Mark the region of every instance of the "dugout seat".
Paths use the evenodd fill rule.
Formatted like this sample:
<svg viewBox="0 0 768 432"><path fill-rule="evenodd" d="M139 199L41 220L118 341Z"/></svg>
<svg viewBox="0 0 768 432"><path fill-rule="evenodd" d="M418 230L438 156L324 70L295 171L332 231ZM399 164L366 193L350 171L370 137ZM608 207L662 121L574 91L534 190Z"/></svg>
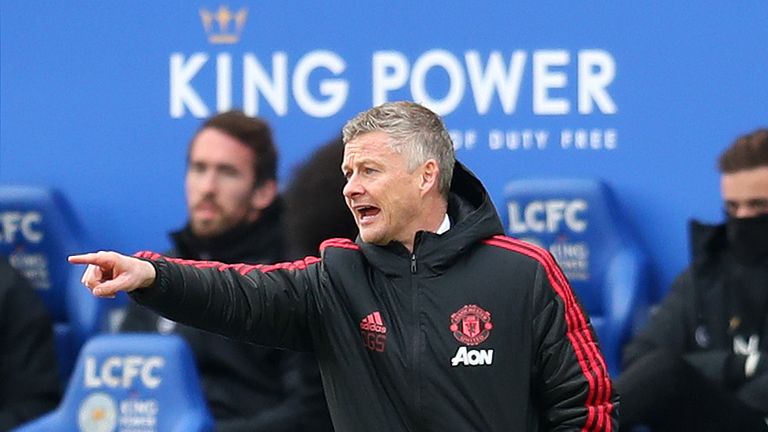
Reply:
<svg viewBox="0 0 768 432"><path fill-rule="evenodd" d="M95 336L88 341L80 353L76 366L59 407L55 410L18 428L15 432L72 431L106 431L129 430L181 432L213 431L213 419L207 407L192 354L185 341L176 335L142 334L105 334Z"/></svg>
<svg viewBox="0 0 768 432"><path fill-rule="evenodd" d="M650 263L647 253L642 249L619 209L611 191L606 184L598 180L581 178L577 179L549 178L514 180L506 185L504 196L506 209L502 212L507 235L541 246L550 251L568 278L578 298L589 315L611 374L615 376L620 372L622 347L647 318L651 288L649 275Z"/></svg>
<svg viewBox="0 0 768 432"><path fill-rule="evenodd" d="M69 264L66 257L71 254L90 251L85 234L62 194L51 188L32 186L0 185L0 255L7 256L11 264L25 275L42 298L50 314L54 327L54 336L62 381L66 382L80 347L89 337L110 327L110 320L117 319L114 315L128 300L123 293L117 300L99 299L91 295L80 282L83 268Z"/></svg>

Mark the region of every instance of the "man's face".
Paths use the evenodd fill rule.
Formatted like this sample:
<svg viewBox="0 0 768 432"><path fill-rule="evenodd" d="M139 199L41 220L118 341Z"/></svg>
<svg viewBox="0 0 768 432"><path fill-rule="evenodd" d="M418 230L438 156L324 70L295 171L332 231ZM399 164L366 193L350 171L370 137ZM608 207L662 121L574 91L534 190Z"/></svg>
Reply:
<svg viewBox="0 0 768 432"><path fill-rule="evenodd" d="M420 218L421 193L419 188L420 172L418 168L412 173L407 172L407 162L404 156L394 151L387 143L389 136L383 132L377 131L361 135L346 144L342 166L342 171L347 180L343 192L346 202L352 213L363 241L379 245L385 245L392 241L399 241L408 247L412 245L417 228L423 224Z"/></svg>
<svg viewBox="0 0 768 432"><path fill-rule="evenodd" d="M186 176L186 193L190 224L193 233L198 236L204 238L221 234L239 223L252 220L255 172L253 166L255 156L253 151L234 138L214 128L206 128L199 132L191 146Z"/></svg>
<svg viewBox="0 0 768 432"><path fill-rule="evenodd" d="M725 205L725 209L729 216L737 218L745 218L768 214L768 166L763 166L757 168L739 171L732 173L721 175L721 194Z"/></svg>

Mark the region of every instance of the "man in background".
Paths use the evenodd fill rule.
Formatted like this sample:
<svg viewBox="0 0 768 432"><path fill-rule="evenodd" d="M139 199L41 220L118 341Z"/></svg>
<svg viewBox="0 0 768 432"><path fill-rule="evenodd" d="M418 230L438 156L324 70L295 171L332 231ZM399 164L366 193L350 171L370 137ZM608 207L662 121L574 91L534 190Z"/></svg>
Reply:
<svg viewBox="0 0 768 432"><path fill-rule="evenodd" d="M694 221L691 225L692 263L677 279L659 309L625 351L625 370L615 384L622 398L622 425L648 424L655 430L738 431L768 431L765 418L768 414L768 129L760 129L738 138L720 157L721 191L727 221L718 225L707 225Z"/></svg>
<svg viewBox="0 0 768 432"><path fill-rule="evenodd" d="M173 246L167 255L188 259L228 262L269 263L285 260L285 248L281 224L282 205L277 192L277 153L268 124L261 119L249 117L238 111L230 111L213 116L204 123L193 137L189 146L185 186L189 220L184 228L171 234ZM176 332L188 342L195 355L206 397L219 431L301 431L314 423L305 407L309 404L326 408L320 389L312 390L304 386L319 386L319 381L310 384L305 378L318 374L314 361L302 358L303 354L252 345L177 324L131 302L122 328L123 332L145 331L165 333ZM313 409L315 415L328 417L328 413ZM308 395L321 398L311 403L307 399Z"/></svg>
<svg viewBox="0 0 768 432"><path fill-rule="evenodd" d="M60 387L52 324L42 300L21 273L12 267L5 257L0 257L0 431L5 431L42 415L56 408L60 398Z"/></svg>

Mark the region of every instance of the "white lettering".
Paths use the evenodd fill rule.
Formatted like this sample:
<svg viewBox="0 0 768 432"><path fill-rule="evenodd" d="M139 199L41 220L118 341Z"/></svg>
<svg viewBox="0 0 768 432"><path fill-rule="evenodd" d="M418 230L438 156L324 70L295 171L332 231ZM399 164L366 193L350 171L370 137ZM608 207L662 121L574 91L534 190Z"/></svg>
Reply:
<svg viewBox="0 0 768 432"><path fill-rule="evenodd" d="M271 78L253 54L245 54L243 58L243 109L246 114L254 116L259 114L259 94L261 94L279 116L284 116L287 112L288 103L287 98L287 54L283 52L274 52L272 56L272 71Z"/></svg>
<svg viewBox="0 0 768 432"><path fill-rule="evenodd" d="M121 387L126 388L132 387L136 377L140 378L141 384L145 387L152 389L158 387L162 381L161 377L157 374L157 370L163 368L165 363L164 357L156 356L145 357L141 356L111 356L104 360L99 369L96 358L91 355L85 358L84 371L84 387L89 388L98 388L103 386L113 388Z"/></svg>
<svg viewBox="0 0 768 432"><path fill-rule="evenodd" d="M469 51L465 55L470 84L473 93L476 109L479 114L483 115L488 113L493 97L494 90L499 97L505 114L511 114L515 112L526 61L526 53L518 50L513 53L507 72L505 73L502 55L499 51L492 51L484 71L482 68L480 56L477 51Z"/></svg>
<svg viewBox="0 0 768 432"><path fill-rule="evenodd" d="M156 416L159 412L159 405L157 400L151 399L139 400L128 399L120 401L120 414L131 416L136 416L140 415L145 416Z"/></svg>
<svg viewBox="0 0 768 432"><path fill-rule="evenodd" d="M489 148L492 150L498 150L504 148L511 150L517 150L521 149L526 150L535 149L542 150L546 148L549 136L549 132L545 130L533 130L529 129L517 130L511 130L505 131L497 129L491 129L488 136Z"/></svg>
<svg viewBox="0 0 768 432"><path fill-rule="evenodd" d="M616 129L593 129L589 130L583 129L562 129L560 136L560 144L563 149L594 150L616 150L618 143L618 133Z"/></svg>
<svg viewBox="0 0 768 432"><path fill-rule="evenodd" d="M551 71L550 67L567 65L570 60L570 56L568 52L564 50L542 50L534 52L533 59L533 113L539 115L564 115L569 113L570 109L570 103L567 99L561 98L551 98L549 95L549 89L565 88L567 84L567 76L564 72L558 71Z"/></svg>
<svg viewBox="0 0 768 432"><path fill-rule="evenodd" d="M26 212L14 211L0 212L0 242L9 243L15 243L17 234L20 232L25 241L32 243L40 243L44 236L43 230L39 228L43 219L41 213L33 211Z"/></svg>
<svg viewBox="0 0 768 432"><path fill-rule="evenodd" d="M449 134L454 145L454 150L465 149L470 150L475 148L477 144L477 131L473 129L463 130L450 130Z"/></svg>
<svg viewBox="0 0 768 432"><path fill-rule="evenodd" d="M232 108L232 62L231 55L226 53L222 53L217 56L217 109L220 111L226 111Z"/></svg>
<svg viewBox="0 0 768 432"><path fill-rule="evenodd" d="M601 112L607 114L616 114L617 108L613 100L607 92L606 88L613 80L615 76L615 63L613 58L609 54L602 50L580 50L578 56L578 109L580 114L589 114L593 112L593 101L597 104Z"/></svg>
<svg viewBox="0 0 768 432"><path fill-rule="evenodd" d="M588 228L587 220L580 215L588 209L587 201L580 199L572 200L551 199L547 200L535 200L528 203L522 212L517 201L508 201L507 206L509 224L508 228L511 233L520 234L531 232L540 233L546 232L553 233L560 231L562 222L565 222L566 227L573 232L583 232Z"/></svg>
<svg viewBox="0 0 768 432"><path fill-rule="evenodd" d="M402 53L395 51L381 51L373 53L372 64L372 77L373 105L377 106L388 101L388 91L400 88L406 84L408 79L409 62L406 57Z"/></svg>
<svg viewBox="0 0 768 432"><path fill-rule="evenodd" d="M424 104L444 116L457 110L466 96L471 97L478 115L488 115L497 98L504 115L512 115L517 112L520 92L526 79L532 90L532 112L537 115L568 115L577 104L579 114L586 115L599 111L605 114L615 114L619 110L608 90L616 75L616 63L610 53L599 49L586 49L576 52L560 49L547 49L530 51L516 50L508 54L498 50L491 51L485 59L478 50L468 50L461 54L442 49L432 49L410 58L396 50L385 50L372 52L372 105L379 105L388 101L391 92L409 88L410 98ZM172 118L180 118L188 114L201 118L210 115L209 105L220 111L231 109L240 96L244 111L250 115L257 115L261 112L260 101L266 102L278 116L286 116L291 96L303 112L314 117L331 117L343 109L350 91L350 82L341 76L347 68L347 60L330 50L313 50L302 56L295 64L295 70L290 71L286 51L271 52L271 66L262 62L252 53L242 54L242 95L234 94L232 90L237 88L233 71L238 67L231 53L216 53L215 82L209 81L198 89L193 85L207 65L210 54L200 52L189 55L174 52L170 57L169 111ZM317 69L328 70L334 76L319 81L319 88L311 93L310 78ZM447 82L445 94L436 95L434 74L445 74L437 82ZM211 94L215 84L216 104L206 104L201 96ZM532 58L531 73L526 72L529 54ZM571 65L571 60L575 55L578 65ZM465 95L468 87L472 95Z"/></svg>
<svg viewBox="0 0 768 432"><path fill-rule="evenodd" d="M464 346L459 347L455 355L452 359L451 362L454 367L459 365L470 366L491 365L493 360L493 350L469 350Z"/></svg>
<svg viewBox="0 0 768 432"><path fill-rule="evenodd" d="M297 103L303 111L314 117L329 117L337 113L341 109L347 98L348 92L348 83L342 79L323 80L320 85L320 93L328 98L325 102L319 101L312 96L308 88L309 77L312 71L322 66L337 76L345 70L346 65L343 59L333 52L327 51L313 51L300 60L294 73L292 86L294 95Z"/></svg>
<svg viewBox="0 0 768 432"><path fill-rule="evenodd" d="M465 77L461 66L457 58L447 50L430 50L418 58L413 67L411 82L411 93L414 99L441 116L453 112L462 100L465 89ZM446 96L441 99L433 99L426 90L427 74L432 67L439 67L445 70L449 78L449 89Z"/></svg>
<svg viewBox="0 0 768 432"><path fill-rule="evenodd" d="M87 388L96 388L101 386L101 381L98 377L96 373L96 360L92 356L88 356L85 360L84 367L84 386Z"/></svg>
<svg viewBox="0 0 768 432"><path fill-rule="evenodd" d="M170 59L170 114L172 118L180 118L184 116L185 112L185 107L189 109L193 116L200 118L209 116L209 109L203 102L197 92L191 87L190 82L208 60L208 55L203 53L198 53L194 54L185 62L183 54L179 53L173 53Z"/></svg>

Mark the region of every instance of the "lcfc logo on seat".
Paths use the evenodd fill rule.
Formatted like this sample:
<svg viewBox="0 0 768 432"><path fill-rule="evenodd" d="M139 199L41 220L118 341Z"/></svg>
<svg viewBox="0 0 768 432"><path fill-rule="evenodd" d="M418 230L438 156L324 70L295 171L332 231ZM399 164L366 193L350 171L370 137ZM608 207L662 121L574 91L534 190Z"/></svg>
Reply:
<svg viewBox="0 0 768 432"><path fill-rule="evenodd" d="M107 393L97 392L89 395L81 404L78 413L78 422L79 430L83 432L114 432L117 425L117 407L115 401Z"/></svg>
<svg viewBox="0 0 768 432"><path fill-rule="evenodd" d="M128 356L112 356L105 359L99 365L99 359L93 356L86 356L84 367L84 387L89 388L132 388L137 381L141 386L151 389L157 388L162 382L161 372L165 365L165 359L160 356L144 356L130 355Z"/></svg>

